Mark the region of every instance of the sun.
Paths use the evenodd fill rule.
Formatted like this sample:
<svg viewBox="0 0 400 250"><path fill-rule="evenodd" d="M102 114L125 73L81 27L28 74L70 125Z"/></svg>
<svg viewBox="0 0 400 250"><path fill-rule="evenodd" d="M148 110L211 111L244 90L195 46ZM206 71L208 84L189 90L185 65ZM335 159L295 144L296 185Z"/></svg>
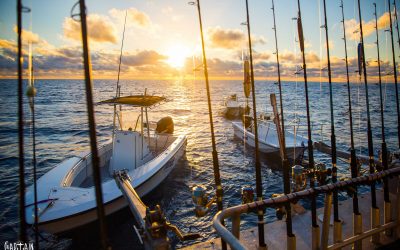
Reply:
<svg viewBox="0 0 400 250"><path fill-rule="evenodd" d="M166 61L171 67L179 69L183 68L185 64L186 59L189 57L190 53L190 51L186 46L182 45L174 45L167 50L166 54L168 57L166 60Z"/></svg>

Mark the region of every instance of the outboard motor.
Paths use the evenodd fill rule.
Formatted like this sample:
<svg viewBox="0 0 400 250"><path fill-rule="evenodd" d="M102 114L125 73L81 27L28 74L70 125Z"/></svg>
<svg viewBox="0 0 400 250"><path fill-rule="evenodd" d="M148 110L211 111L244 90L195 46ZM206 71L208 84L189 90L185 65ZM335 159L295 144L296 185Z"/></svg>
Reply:
<svg viewBox="0 0 400 250"><path fill-rule="evenodd" d="M197 185L192 188L192 200L195 206L195 212L197 217L201 217L205 215L207 212L207 207L208 199L205 187L201 185Z"/></svg>
<svg viewBox="0 0 400 250"><path fill-rule="evenodd" d="M174 130L174 124L173 119L169 116L168 116L160 119L157 123L156 132L159 133L164 133L173 134Z"/></svg>

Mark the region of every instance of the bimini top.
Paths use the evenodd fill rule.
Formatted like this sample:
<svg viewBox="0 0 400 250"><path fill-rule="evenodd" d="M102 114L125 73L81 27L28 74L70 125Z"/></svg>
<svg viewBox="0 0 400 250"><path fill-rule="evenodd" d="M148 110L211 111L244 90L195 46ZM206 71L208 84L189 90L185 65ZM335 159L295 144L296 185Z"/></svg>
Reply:
<svg viewBox="0 0 400 250"><path fill-rule="evenodd" d="M134 95L132 96L127 96L119 97L107 100L101 101L100 104L121 104L130 105L136 107L150 107L159 103L166 100L166 97L147 95Z"/></svg>

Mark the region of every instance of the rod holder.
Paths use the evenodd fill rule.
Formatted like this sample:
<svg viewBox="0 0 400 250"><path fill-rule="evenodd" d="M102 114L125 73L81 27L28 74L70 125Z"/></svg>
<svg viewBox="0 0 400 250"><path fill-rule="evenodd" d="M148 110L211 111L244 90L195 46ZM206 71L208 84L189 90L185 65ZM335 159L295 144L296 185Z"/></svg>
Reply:
<svg viewBox="0 0 400 250"><path fill-rule="evenodd" d="M332 193L328 193L325 198L324 214L323 219L322 231L321 240L321 249L327 249L328 245L329 235L329 231L331 214L332 200Z"/></svg>
<svg viewBox="0 0 400 250"><path fill-rule="evenodd" d="M333 239L334 243L337 243L342 242L342 221L338 220L340 221L334 221L333 230Z"/></svg>
<svg viewBox="0 0 400 250"><path fill-rule="evenodd" d="M296 236L294 235L290 235L292 236L287 236L287 250L296 250Z"/></svg>
<svg viewBox="0 0 400 250"><path fill-rule="evenodd" d="M384 223L386 224L392 221L391 210L391 202L389 201L385 201L384 204ZM385 235L389 237L393 235L393 230L391 229L387 229L389 230L385 230Z"/></svg>
<svg viewBox="0 0 400 250"><path fill-rule="evenodd" d="M320 229L318 225L316 226L312 226L312 250L316 250L319 249L320 243Z"/></svg>
<svg viewBox="0 0 400 250"><path fill-rule="evenodd" d="M371 210L371 229L378 228L381 226L380 223L380 212L379 208L376 208L372 207ZM380 233L377 233L371 237L371 242L376 245L379 244L380 240Z"/></svg>
<svg viewBox="0 0 400 250"><path fill-rule="evenodd" d="M355 236L361 234L362 234L362 216L359 212L359 214L354 214L353 212L353 233ZM358 240L360 241L356 241L353 245L353 249L356 250L362 250L362 240Z"/></svg>
<svg viewBox="0 0 400 250"><path fill-rule="evenodd" d="M397 239L400 239L400 181L399 183L400 179L399 177L396 177L397 183L397 195L396 193L397 198L396 202L397 202L396 206L396 210L395 210L397 214L397 226L398 224L396 231L397 235Z"/></svg>

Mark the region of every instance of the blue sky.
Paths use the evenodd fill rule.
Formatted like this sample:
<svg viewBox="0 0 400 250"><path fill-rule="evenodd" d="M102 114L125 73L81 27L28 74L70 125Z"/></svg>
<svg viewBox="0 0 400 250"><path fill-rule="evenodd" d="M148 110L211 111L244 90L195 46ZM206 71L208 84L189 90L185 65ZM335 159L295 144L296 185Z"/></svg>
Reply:
<svg viewBox="0 0 400 250"><path fill-rule="evenodd" d="M88 12L94 27L91 50L94 55L94 76L101 78L114 77L122 34L124 13L127 8L135 17L128 22L125 39L124 52L125 65L122 77L133 78L148 75L155 77L171 77L191 74L193 56L200 57L200 45L197 14L195 7L188 5L187 1L165 0L116 0L112 1L102 0L87 0ZM69 75L75 71L77 76L81 73L74 65L79 59L72 60L71 57L79 57L79 28L69 18L74 1L28 0L22 2L26 6L32 6L32 32L36 40L34 53L38 58L38 66L43 66L39 77ZM240 25L246 19L245 0L202 0L201 3L207 51L212 77L241 77L241 52L247 49L246 45L245 26ZM271 0L249 0L251 28L256 56L256 78L270 78L275 76L274 55L274 40L272 26ZM326 65L325 33L320 27L323 23L322 0L302 0L301 5L306 46L309 60L310 75L319 78L320 68ZM297 16L297 0L275 0L279 48L281 52L284 76L291 79L300 58L298 45L293 41L297 33L295 23L292 18ZM365 41L366 47L366 58L371 61L370 68L371 75L376 75L376 69L372 61L376 60L375 32L371 32L371 23L374 19L372 3L376 2L378 18L382 17L382 26L379 32L381 45L380 49L384 70L390 70L391 54L390 36L385 32L384 15L387 10L387 0L361 0L362 13L366 31ZM1 41L0 54L3 58L0 65L0 77L9 77L12 61L6 50L16 41L16 34L14 30L16 19L16 1L6 0L0 3L0 19ZM332 59L337 79L343 78L343 66L340 61L344 56L344 49L342 35L340 0L327 0L327 12ZM358 16L356 0L344 0L346 24L349 30L358 28ZM348 37L349 57L354 61L356 54L357 39ZM30 14L24 14L24 29L30 31ZM57 69L50 70L51 63L58 63ZM396 43L396 51L398 56L399 49ZM187 58L184 64L179 62Z"/></svg>

